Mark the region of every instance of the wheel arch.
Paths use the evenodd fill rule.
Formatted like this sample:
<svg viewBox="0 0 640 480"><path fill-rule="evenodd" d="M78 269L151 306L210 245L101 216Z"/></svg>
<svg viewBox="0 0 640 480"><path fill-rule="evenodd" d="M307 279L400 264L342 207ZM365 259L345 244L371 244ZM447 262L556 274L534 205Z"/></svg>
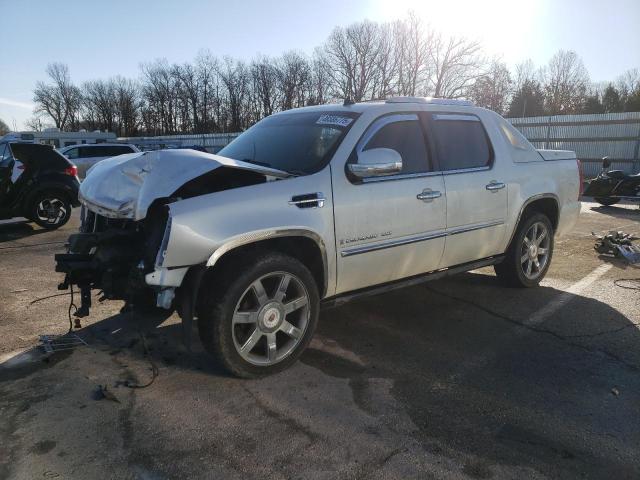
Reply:
<svg viewBox="0 0 640 480"><path fill-rule="evenodd" d="M328 284L328 263L326 247L320 235L310 230L302 229L286 229L275 231L259 232L243 235L227 242L220 247L211 255L206 263L207 270L218 267L230 261L235 257L243 254L249 249L259 249L282 252L296 258L308 268L316 281L321 299L327 294Z"/></svg>
<svg viewBox="0 0 640 480"><path fill-rule="evenodd" d="M507 242L507 247L511 244L520 223L530 217L533 213L537 212L545 214L549 219L555 232L558 226L560 211L558 196L552 193L544 193L542 194L534 195L526 200L521 207L508 243Z"/></svg>

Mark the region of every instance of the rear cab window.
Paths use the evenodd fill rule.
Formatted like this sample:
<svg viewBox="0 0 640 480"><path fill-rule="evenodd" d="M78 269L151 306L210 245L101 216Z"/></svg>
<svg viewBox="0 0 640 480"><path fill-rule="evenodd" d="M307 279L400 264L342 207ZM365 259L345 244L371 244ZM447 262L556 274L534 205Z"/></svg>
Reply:
<svg viewBox="0 0 640 480"><path fill-rule="evenodd" d="M442 171L451 171L488 168L492 165L493 157L493 150L484 127L478 116L470 114L446 113L435 113L431 115L430 130L434 140L439 166Z"/></svg>

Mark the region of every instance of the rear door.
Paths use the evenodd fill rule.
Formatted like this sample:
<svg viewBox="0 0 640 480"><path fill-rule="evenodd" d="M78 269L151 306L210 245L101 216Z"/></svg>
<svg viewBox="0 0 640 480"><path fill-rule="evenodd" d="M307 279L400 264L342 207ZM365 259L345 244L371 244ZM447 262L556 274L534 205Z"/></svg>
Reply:
<svg viewBox="0 0 640 480"><path fill-rule="evenodd" d="M374 148L389 148L397 151L402 157L403 167L400 173L382 177L374 177L358 180L351 178L344 167L332 168L336 241L338 273L336 294L391 281L436 269L439 264L444 246L444 240L446 197L442 175L434 171L423 125L417 113L400 113L383 116L373 121L359 141L348 162L356 163L358 152Z"/></svg>
<svg viewBox="0 0 640 480"><path fill-rule="evenodd" d="M440 267L448 267L499 254L503 244L507 211L507 197L506 180L502 178L496 166L500 159L497 159L488 135L479 117L472 114L446 113L433 113L428 118L430 132L434 140L437 160L442 173L447 194L446 205L446 223L447 239Z"/></svg>

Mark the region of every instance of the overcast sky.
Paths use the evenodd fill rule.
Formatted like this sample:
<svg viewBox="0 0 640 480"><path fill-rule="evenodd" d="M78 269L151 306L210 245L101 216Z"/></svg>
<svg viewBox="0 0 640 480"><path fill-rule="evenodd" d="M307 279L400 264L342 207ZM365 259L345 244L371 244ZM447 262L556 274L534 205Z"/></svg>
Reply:
<svg viewBox="0 0 640 480"><path fill-rule="evenodd" d="M557 49L573 49L582 57L593 81L612 80L627 69L640 67L640 0L386 0L326 0L320 1L286 0L277 1L113 0L102 2L71 0L58 1L0 0L0 72L0 118L11 127L24 128L24 121L32 116L32 94L36 81L45 79L46 64L55 61L68 64L74 81L79 84L86 80L120 75L137 78L140 63L160 58L179 63L192 60L200 49L206 48L216 55L228 55L249 60L257 54L274 55L293 49L309 53L326 39L333 27L363 20L388 21L405 16L407 10L414 10L432 27L450 34L463 34L483 42L487 54L500 56L510 66L530 57L536 65L544 64Z"/></svg>

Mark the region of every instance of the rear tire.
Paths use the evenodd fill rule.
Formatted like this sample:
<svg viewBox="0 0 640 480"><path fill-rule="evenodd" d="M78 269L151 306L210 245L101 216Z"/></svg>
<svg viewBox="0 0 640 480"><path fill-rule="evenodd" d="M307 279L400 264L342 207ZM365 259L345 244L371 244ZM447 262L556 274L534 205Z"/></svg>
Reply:
<svg viewBox="0 0 640 480"><path fill-rule="evenodd" d="M505 254L503 262L494 266L495 273L505 285L520 288L536 287L546 274L550 265L554 247L553 228L551 222L545 214L536 213L521 221L517 228L515 235Z"/></svg>
<svg viewBox="0 0 640 480"><path fill-rule="evenodd" d="M61 227L67 223L71 215L72 206L66 194L55 191L46 191L36 195L29 208L29 218L42 227L49 230L53 230Z"/></svg>
<svg viewBox="0 0 640 480"><path fill-rule="evenodd" d="M198 307L198 323L200 338L205 348L221 366L234 375L244 378L254 378L269 375L285 369L294 363L308 345L316 328L319 310L319 297L318 288L310 271L297 259L275 252L257 252L240 260L229 262L219 270L208 274L200 291L200 301Z"/></svg>
<svg viewBox="0 0 640 480"><path fill-rule="evenodd" d="M611 206L618 203L621 199L606 197L594 197L595 201L605 206Z"/></svg>

